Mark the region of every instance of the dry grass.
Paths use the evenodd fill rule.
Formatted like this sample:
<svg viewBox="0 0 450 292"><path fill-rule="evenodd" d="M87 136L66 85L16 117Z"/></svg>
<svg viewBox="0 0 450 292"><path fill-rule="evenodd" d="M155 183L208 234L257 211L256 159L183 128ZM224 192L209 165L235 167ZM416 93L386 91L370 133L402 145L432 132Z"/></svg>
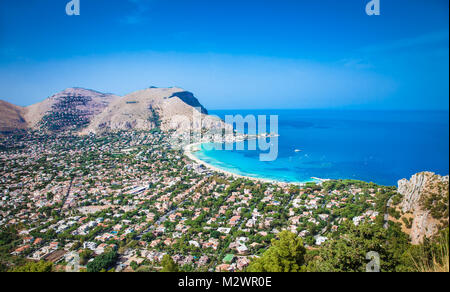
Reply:
<svg viewBox="0 0 450 292"><path fill-rule="evenodd" d="M419 260L413 259L417 272L449 272L449 245L448 236L442 236L439 240L437 245L438 247L437 251L433 252L432 255L431 262L428 258L424 250Z"/></svg>

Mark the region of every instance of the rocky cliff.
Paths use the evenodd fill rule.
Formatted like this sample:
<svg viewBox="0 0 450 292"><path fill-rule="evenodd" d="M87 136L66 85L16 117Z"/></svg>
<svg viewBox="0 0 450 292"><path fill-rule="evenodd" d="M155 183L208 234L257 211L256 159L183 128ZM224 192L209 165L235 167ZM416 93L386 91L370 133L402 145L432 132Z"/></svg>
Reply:
<svg viewBox="0 0 450 292"><path fill-rule="evenodd" d="M412 223L409 229L411 238L413 244L420 244L425 237L429 238L436 234L441 229L448 225L449 176L442 176L429 172L422 172L412 176L410 180L405 179L398 181L398 192L404 197L398 207L399 207L403 217L408 217L412 219Z"/></svg>

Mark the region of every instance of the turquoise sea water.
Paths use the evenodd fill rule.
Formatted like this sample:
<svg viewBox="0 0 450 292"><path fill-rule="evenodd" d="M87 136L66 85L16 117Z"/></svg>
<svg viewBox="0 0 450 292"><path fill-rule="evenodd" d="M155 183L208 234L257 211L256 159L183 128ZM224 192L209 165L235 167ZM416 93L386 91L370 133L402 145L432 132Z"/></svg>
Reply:
<svg viewBox="0 0 450 292"><path fill-rule="evenodd" d="M423 171L431 171L446 176L449 172L449 112L391 111L343 111L321 110L232 110L228 111L211 111L210 113L223 118L227 115L279 115L279 145L278 158L272 162L262 162L259 158L260 151L226 151L202 149L194 154L200 159L215 166L238 174L287 182L303 182L312 181L312 177L331 179L354 179L373 182L384 185L396 185L398 180L409 177L415 173ZM295 152L296 148L302 152Z"/></svg>

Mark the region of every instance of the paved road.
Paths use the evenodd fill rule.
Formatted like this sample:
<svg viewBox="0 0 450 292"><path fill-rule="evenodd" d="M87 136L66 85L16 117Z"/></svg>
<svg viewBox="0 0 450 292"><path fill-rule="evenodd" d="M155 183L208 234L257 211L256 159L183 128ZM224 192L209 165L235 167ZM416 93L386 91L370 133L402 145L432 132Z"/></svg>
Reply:
<svg viewBox="0 0 450 292"><path fill-rule="evenodd" d="M74 177L72 177L67 191L65 196L64 197L62 201L62 205L59 211L60 215L61 213L63 208L66 202L66 201L70 194L72 186L74 179Z"/></svg>

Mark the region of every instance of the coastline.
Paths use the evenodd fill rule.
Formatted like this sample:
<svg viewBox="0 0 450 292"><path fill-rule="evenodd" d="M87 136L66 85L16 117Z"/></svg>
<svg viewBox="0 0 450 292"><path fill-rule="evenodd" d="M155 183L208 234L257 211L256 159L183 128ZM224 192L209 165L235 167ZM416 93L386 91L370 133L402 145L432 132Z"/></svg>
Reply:
<svg viewBox="0 0 450 292"><path fill-rule="evenodd" d="M199 147L204 143L198 142L196 143L190 144L184 147L184 153L188 158L192 160L198 164L202 165L209 169L226 175L235 178L241 178L251 180L255 182L267 183L281 185L293 185L304 186L307 182L288 182L254 177L237 174L230 171L225 170L210 164L196 157L193 153L195 151L199 151ZM327 180L312 178L320 183Z"/></svg>

